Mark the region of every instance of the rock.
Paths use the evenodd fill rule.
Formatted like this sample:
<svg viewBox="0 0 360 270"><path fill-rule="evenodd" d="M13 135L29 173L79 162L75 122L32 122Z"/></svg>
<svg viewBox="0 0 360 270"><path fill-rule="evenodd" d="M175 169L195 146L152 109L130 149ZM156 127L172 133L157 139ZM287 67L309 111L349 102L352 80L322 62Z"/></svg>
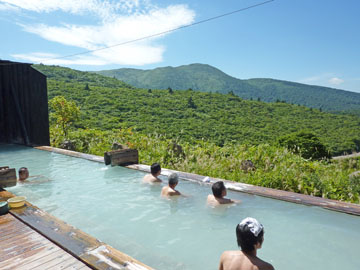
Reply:
<svg viewBox="0 0 360 270"><path fill-rule="evenodd" d="M252 161L250 160L243 160L241 163L240 167L242 171L243 170L245 172L255 171L256 169L256 168Z"/></svg>
<svg viewBox="0 0 360 270"><path fill-rule="evenodd" d="M185 156L185 154L181 146L174 142L173 142L169 145L168 150L172 151L175 155L176 156L186 157Z"/></svg>
<svg viewBox="0 0 360 270"><path fill-rule="evenodd" d="M356 171L352 173L349 175L350 180L351 179L354 178L360 178L360 171Z"/></svg>
<svg viewBox="0 0 360 270"><path fill-rule="evenodd" d="M112 148L110 149L115 150L128 149L128 147L126 145L118 143L119 142L115 142L112 144Z"/></svg>
<svg viewBox="0 0 360 270"><path fill-rule="evenodd" d="M63 149L74 151L75 151L75 148L74 141L66 140L62 142L60 146Z"/></svg>

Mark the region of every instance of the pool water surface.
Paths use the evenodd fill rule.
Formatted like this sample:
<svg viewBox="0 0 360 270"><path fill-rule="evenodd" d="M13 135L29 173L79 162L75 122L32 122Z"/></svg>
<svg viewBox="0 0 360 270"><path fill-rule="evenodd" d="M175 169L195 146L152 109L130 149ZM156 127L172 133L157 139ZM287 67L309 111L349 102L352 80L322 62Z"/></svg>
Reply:
<svg viewBox="0 0 360 270"><path fill-rule="evenodd" d="M235 227L244 218L250 216L259 220L265 227L265 240L262 248L258 252L259 257L271 263L277 270L294 269L321 269L328 270L334 269L360 270L360 217L335 212L316 207L311 207L235 192L228 191L228 197L242 201L240 205L222 206L214 209L206 205L207 195L211 193L211 186L180 180L177 190L189 196L169 199L160 198L160 192L163 185L167 184L167 178L163 177L164 183L160 185L150 185L142 184L143 172L120 167L110 167L100 163L21 146L9 145L0 145L0 166L9 166L18 170L22 166L29 168L30 175L39 175L25 183L7 189L15 194L27 196L29 202L106 243L158 270L174 270L217 269L220 256L224 250L237 250Z"/></svg>

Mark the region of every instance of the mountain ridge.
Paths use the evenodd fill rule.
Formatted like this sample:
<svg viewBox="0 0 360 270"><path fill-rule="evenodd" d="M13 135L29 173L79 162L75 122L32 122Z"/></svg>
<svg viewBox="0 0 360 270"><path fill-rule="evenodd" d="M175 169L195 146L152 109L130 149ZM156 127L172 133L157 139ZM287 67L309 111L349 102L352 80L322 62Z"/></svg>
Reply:
<svg viewBox="0 0 360 270"><path fill-rule="evenodd" d="M357 93L345 90L301 83L283 80L268 78L239 79L229 75L217 68L207 64L194 63L188 65L160 67L148 70L131 68L125 68L109 70L97 71L98 74L110 77L114 77L129 84L139 88L152 89L165 89L170 88L178 90L185 90L190 88L193 90L205 92L217 92L225 94L231 92L240 97L246 99L258 99L267 102L284 101L288 103L298 104L331 112L352 111L360 110L360 93Z"/></svg>

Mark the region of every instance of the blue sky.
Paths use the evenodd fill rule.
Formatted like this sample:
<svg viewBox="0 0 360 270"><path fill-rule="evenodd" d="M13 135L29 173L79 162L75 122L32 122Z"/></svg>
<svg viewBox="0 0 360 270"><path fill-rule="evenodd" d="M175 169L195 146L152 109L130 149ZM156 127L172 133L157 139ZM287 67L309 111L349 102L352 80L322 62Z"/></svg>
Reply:
<svg viewBox="0 0 360 270"><path fill-rule="evenodd" d="M82 70L97 70L127 67L146 69L164 66L176 66L194 63L203 63L212 65L232 76L243 79L254 78L272 78L330 87L360 92L360 16L360 1L356 0L276 0L271 3L202 24L153 38L109 49L62 59L49 59L117 44L182 26L262 2L253 0L179 0L173 1L155 0L0 0L0 33L2 37L0 55L1 59L35 63L56 64Z"/></svg>

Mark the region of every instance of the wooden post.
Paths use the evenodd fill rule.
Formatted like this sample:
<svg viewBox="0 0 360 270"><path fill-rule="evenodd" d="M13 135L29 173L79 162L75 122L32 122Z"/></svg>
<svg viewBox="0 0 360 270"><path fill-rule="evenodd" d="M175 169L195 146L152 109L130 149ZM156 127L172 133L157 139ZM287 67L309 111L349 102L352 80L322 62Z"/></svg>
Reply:
<svg viewBox="0 0 360 270"><path fill-rule="evenodd" d="M107 165L111 164L111 166L119 165L122 166L133 164L138 164L138 150L134 149L120 149L122 150L117 150L106 152L105 151L104 156L105 164Z"/></svg>
<svg viewBox="0 0 360 270"><path fill-rule="evenodd" d="M11 169L5 167L1 167L4 169L0 169L0 188L2 188L16 186L17 180L16 174L16 170L14 169L15 168Z"/></svg>

